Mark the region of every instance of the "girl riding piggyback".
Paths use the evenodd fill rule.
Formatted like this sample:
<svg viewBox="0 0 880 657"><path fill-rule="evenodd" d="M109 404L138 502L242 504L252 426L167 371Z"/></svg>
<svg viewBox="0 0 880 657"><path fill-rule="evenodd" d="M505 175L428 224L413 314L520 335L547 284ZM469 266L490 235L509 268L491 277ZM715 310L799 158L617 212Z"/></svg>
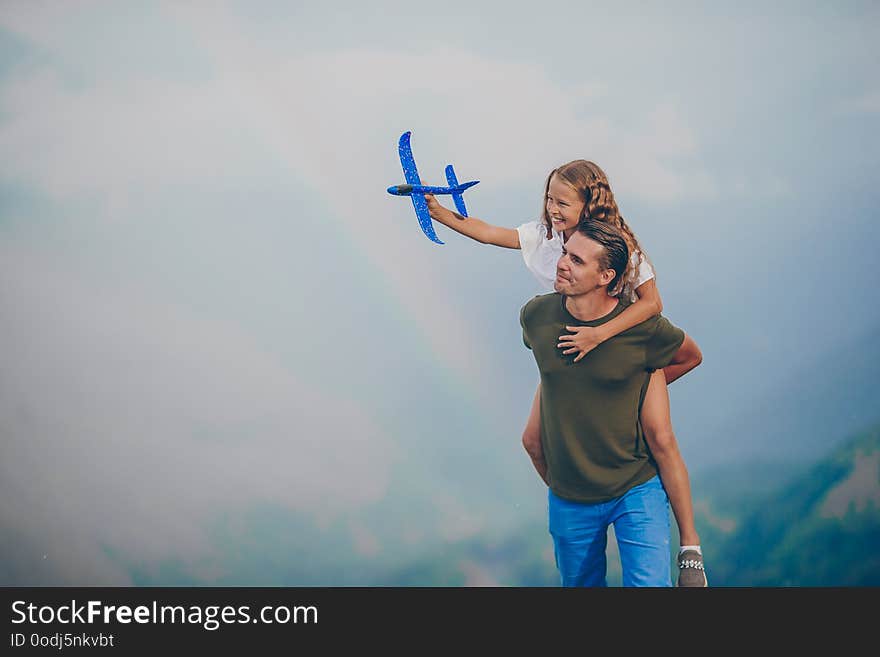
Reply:
<svg viewBox="0 0 880 657"><path fill-rule="evenodd" d="M548 293L553 291L557 265L565 243L576 230L581 219L611 223L622 233L631 254L627 269L613 294L630 302L627 308L611 321L595 327L568 326L556 346L565 354L575 354L574 363L586 357L600 343L662 312L662 303L655 281L655 271L635 235L621 214L606 175L594 162L575 160L550 171L544 187L543 207L540 219L527 222L514 229L490 224L476 217L465 217L444 207L431 195L425 196L432 219L478 242L521 251L525 264ZM681 544L679 555L679 586L707 586L698 535L695 528L689 478L672 429L666 386L701 363L701 353L695 342L688 335L669 365L651 376L640 417L645 436L655 460L677 522ZM546 469L541 441L540 383L521 439L538 473L546 483Z"/></svg>

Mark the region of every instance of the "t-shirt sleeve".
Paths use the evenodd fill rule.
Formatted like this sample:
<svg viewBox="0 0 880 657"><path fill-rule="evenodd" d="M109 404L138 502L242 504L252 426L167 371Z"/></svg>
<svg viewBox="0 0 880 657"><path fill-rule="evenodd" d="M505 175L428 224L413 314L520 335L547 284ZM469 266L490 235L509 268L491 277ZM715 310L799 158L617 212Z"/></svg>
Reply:
<svg viewBox="0 0 880 657"><path fill-rule="evenodd" d="M522 335L524 346L531 350L531 346L527 334L524 318L525 313L527 305L526 303L521 310L520 317L520 322L522 329Z"/></svg>
<svg viewBox="0 0 880 657"><path fill-rule="evenodd" d="M526 265L530 270L534 270L534 265L541 242L541 232L543 229L537 221L530 221L517 227L521 252Z"/></svg>
<svg viewBox="0 0 880 657"><path fill-rule="evenodd" d="M659 316L656 320L656 327L653 334L646 347L646 370L652 371L666 367L671 361L685 339L685 332L670 323L665 317Z"/></svg>
<svg viewBox="0 0 880 657"><path fill-rule="evenodd" d="M635 274L635 278L632 289L635 290L648 280L655 278L655 273L653 267L648 261L647 257L643 255L642 261L639 265ZM633 254L632 259L634 264L637 262L638 254Z"/></svg>

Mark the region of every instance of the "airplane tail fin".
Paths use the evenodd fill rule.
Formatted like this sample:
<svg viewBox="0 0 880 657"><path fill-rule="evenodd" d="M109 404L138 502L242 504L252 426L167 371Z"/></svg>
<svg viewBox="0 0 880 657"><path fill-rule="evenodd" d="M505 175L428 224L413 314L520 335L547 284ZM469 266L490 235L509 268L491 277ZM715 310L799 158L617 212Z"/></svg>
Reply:
<svg viewBox="0 0 880 657"><path fill-rule="evenodd" d="M463 184L459 184L451 164L445 168L448 185L456 190L452 194L453 200L458 211L463 216L468 216L465 204L461 193L479 182L480 181L471 181Z"/></svg>

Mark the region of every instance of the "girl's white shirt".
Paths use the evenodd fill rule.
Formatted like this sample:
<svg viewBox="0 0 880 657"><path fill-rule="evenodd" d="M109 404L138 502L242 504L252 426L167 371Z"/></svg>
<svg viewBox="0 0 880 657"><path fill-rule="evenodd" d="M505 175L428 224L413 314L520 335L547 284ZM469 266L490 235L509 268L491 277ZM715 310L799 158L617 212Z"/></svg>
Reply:
<svg viewBox="0 0 880 657"><path fill-rule="evenodd" d="M546 239L546 228L541 221L531 221L516 227L519 237L520 247L526 266L538 280L542 288L552 292L554 288L557 263L562 254L563 240L563 235L553 229L551 239ZM638 265L635 280L628 281L624 289L629 295L630 301L635 302L638 298L634 290L645 282L655 277L655 273L646 256L642 258L642 262L638 264L638 252L634 252L630 257L633 268Z"/></svg>

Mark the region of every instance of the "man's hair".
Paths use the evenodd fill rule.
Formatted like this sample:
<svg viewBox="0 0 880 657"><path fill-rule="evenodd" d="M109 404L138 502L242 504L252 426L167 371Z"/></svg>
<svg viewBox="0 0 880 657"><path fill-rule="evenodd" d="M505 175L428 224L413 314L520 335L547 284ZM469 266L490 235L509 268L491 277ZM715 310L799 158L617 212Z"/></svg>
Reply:
<svg viewBox="0 0 880 657"><path fill-rule="evenodd" d="M610 294L615 296L620 293L621 284L629 261L629 251L626 240L621 230L612 224L602 221L584 219L579 222L577 229L584 236L600 244L604 248L599 263L600 270L613 269L616 274L613 280L608 284L607 288Z"/></svg>

